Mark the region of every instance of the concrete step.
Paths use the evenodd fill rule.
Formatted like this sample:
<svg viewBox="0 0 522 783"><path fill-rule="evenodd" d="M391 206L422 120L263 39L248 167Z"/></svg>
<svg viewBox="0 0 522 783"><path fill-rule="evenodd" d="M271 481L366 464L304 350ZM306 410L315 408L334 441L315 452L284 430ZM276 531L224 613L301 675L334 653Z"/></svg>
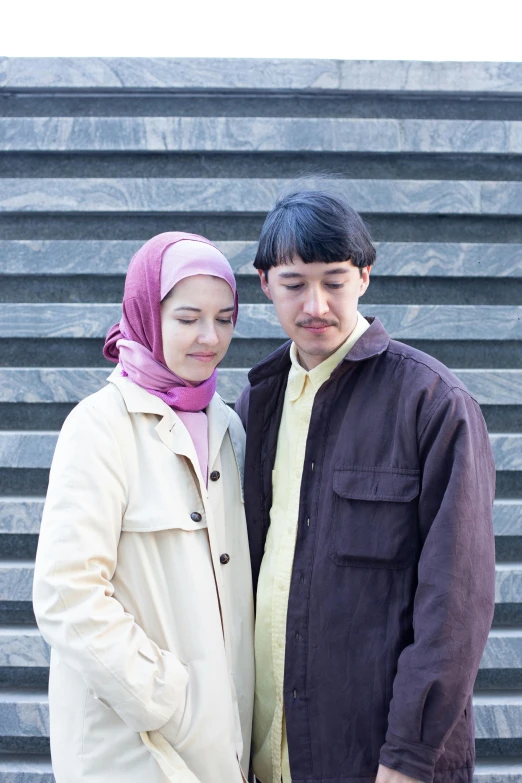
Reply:
<svg viewBox="0 0 522 783"><path fill-rule="evenodd" d="M28 756L30 755L0 754L0 780L4 783L54 783L51 760L49 756L42 755Z"/></svg>
<svg viewBox="0 0 522 783"><path fill-rule="evenodd" d="M45 690L20 690L11 689L0 691L0 743L4 750L18 751L23 745L34 748L33 752L38 752L37 748L45 747L49 732L48 698ZM503 692L475 695L474 701L477 747L482 743L486 749L486 742L496 742L501 749L504 742L507 748L519 745L522 739L522 696ZM513 755L508 751L507 755Z"/></svg>
<svg viewBox="0 0 522 783"><path fill-rule="evenodd" d="M161 95L163 91L180 91L215 90L231 92L250 90L269 93L316 92L338 93L342 98L344 92L399 93L405 95L412 93L463 95L467 99L489 95L520 95L522 80L522 64L515 62L432 62L343 60L216 58L73 58L3 58L0 76L0 89L7 91L43 90L47 92L101 90L122 93L144 90Z"/></svg>
<svg viewBox="0 0 522 783"><path fill-rule="evenodd" d="M7 605L11 602L20 603L28 603L32 601L32 591L34 564L32 560L8 559L0 561L0 603ZM522 563L496 563L496 588L495 601L497 605L516 605L522 613Z"/></svg>
<svg viewBox="0 0 522 783"><path fill-rule="evenodd" d="M0 694L0 750L18 753L22 752L43 753L48 752L49 723L48 700L46 689L1 689Z"/></svg>
<svg viewBox="0 0 522 783"><path fill-rule="evenodd" d="M196 212L201 214L248 213L258 214L267 212L280 194L295 186L295 181L283 179L241 178L151 178L23 178L0 179L0 213L145 213ZM312 188L330 188L344 194L354 208L361 213L376 214L515 216L522 214L522 183L509 181L443 180L341 179L334 180L306 179L301 183Z"/></svg>
<svg viewBox="0 0 522 783"><path fill-rule="evenodd" d="M0 431L0 468L49 468L52 460L58 434L54 432L30 431ZM489 434L497 471L522 471L522 433L514 434Z"/></svg>
<svg viewBox="0 0 522 783"><path fill-rule="evenodd" d="M4 783L54 783L50 758L43 756L37 756L32 758L28 756L0 755L0 779ZM522 783L522 758L518 761L496 759L494 762L479 760L476 766L473 783Z"/></svg>
<svg viewBox="0 0 522 783"><path fill-rule="evenodd" d="M19 687L37 679L39 671L44 672L42 686L46 682L50 656L49 648L36 626L21 626L12 624L0 626L0 671L4 676L8 669L17 673L10 680ZM490 633L480 666L477 688L481 690L506 687L522 688L522 629L502 628L493 628Z"/></svg>
<svg viewBox="0 0 522 783"><path fill-rule="evenodd" d="M454 340L457 333L460 340L513 340L522 339L522 306L458 305L365 305L363 300L360 308L364 316L378 316L393 338L407 340ZM121 305L89 303L76 304L62 303L39 304L31 303L5 303L0 305L0 338L104 338L109 327L121 318ZM285 335L271 304L245 304L239 306L239 317L233 339L285 339Z"/></svg>
<svg viewBox="0 0 522 783"><path fill-rule="evenodd" d="M372 276L450 277L465 278L501 277L505 278L522 277L522 244L510 243L466 243L376 242L377 262L372 270ZM0 276L17 275L53 276L60 275L97 275L102 276L125 275L132 256L143 243L138 240L0 240ZM253 276L257 274L253 262L257 248L257 242L245 241L215 242L229 260L236 274Z"/></svg>
<svg viewBox="0 0 522 783"><path fill-rule="evenodd" d="M522 783L522 757L515 759L504 760L500 758L488 760L479 759L476 765L473 783Z"/></svg>
<svg viewBox="0 0 522 783"><path fill-rule="evenodd" d="M14 497L2 496L0 500L0 535L19 534L38 535L40 528L40 521L44 503L44 499L39 497ZM522 500L497 499L494 503L493 513L495 534L496 537L515 537L522 536Z"/></svg>
<svg viewBox="0 0 522 783"><path fill-rule="evenodd" d="M489 121L345 118L202 117L0 117L0 151L17 152L206 152L299 152L303 151L385 153L522 154L522 122Z"/></svg>
<svg viewBox="0 0 522 783"><path fill-rule="evenodd" d="M0 402L13 403L44 403L67 402L75 403L103 387L111 370L104 368L0 368ZM464 370L458 369L454 371L481 405L494 405L503 406L520 405L522 401L522 370ZM248 369L220 369L218 375L218 391L228 404L235 401L247 383Z"/></svg>

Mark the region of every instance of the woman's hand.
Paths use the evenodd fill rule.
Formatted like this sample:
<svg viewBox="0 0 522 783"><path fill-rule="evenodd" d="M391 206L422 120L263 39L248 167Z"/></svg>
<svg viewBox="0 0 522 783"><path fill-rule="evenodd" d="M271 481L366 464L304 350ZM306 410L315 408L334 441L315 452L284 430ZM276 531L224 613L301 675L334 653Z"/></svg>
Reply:
<svg viewBox="0 0 522 783"><path fill-rule="evenodd" d="M423 783L421 781L379 764L378 773L376 779L376 783Z"/></svg>

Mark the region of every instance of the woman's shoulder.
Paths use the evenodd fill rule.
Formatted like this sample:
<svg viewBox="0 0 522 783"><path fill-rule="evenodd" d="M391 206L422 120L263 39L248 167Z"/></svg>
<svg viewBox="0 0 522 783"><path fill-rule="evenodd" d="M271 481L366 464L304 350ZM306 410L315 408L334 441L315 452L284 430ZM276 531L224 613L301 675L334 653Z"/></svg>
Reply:
<svg viewBox="0 0 522 783"><path fill-rule="evenodd" d="M77 426L82 423L88 424L96 421L101 424L113 425L120 420L128 418L127 408L121 394L116 386L111 383L107 383L103 388L93 393L82 399L68 415L65 424Z"/></svg>

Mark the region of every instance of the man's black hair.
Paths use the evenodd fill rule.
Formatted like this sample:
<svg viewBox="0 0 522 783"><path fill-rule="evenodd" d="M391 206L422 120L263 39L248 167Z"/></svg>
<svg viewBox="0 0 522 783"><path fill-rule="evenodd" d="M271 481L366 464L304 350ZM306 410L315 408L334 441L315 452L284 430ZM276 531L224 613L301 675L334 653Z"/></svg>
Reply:
<svg viewBox="0 0 522 783"><path fill-rule="evenodd" d="M369 232L360 216L340 195L320 190L300 190L280 198L268 215L263 226L254 263L256 269L267 271L273 267L291 262L296 255L305 263L318 262L331 263L350 260L356 266L360 268L373 265L376 254Z"/></svg>

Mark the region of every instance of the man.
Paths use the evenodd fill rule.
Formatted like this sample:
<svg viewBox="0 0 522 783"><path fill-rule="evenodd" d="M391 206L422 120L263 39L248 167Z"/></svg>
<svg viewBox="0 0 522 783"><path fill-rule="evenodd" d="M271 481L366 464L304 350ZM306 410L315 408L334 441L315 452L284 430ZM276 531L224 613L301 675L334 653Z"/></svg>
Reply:
<svg viewBox="0 0 522 783"><path fill-rule="evenodd" d="M304 190L281 199L266 219L255 260L262 286L290 340L254 368L236 407L247 429L245 497L254 582L257 589L256 666L253 767L261 783L361 783L376 779L377 783L471 783L474 763L473 685L492 619L494 604L494 546L492 516L495 471L487 433L479 406L459 380L436 359L391 339L378 319L365 319L357 312L358 300L368 287L375 251L362 220L340 197L322 192Z"/></svg>

